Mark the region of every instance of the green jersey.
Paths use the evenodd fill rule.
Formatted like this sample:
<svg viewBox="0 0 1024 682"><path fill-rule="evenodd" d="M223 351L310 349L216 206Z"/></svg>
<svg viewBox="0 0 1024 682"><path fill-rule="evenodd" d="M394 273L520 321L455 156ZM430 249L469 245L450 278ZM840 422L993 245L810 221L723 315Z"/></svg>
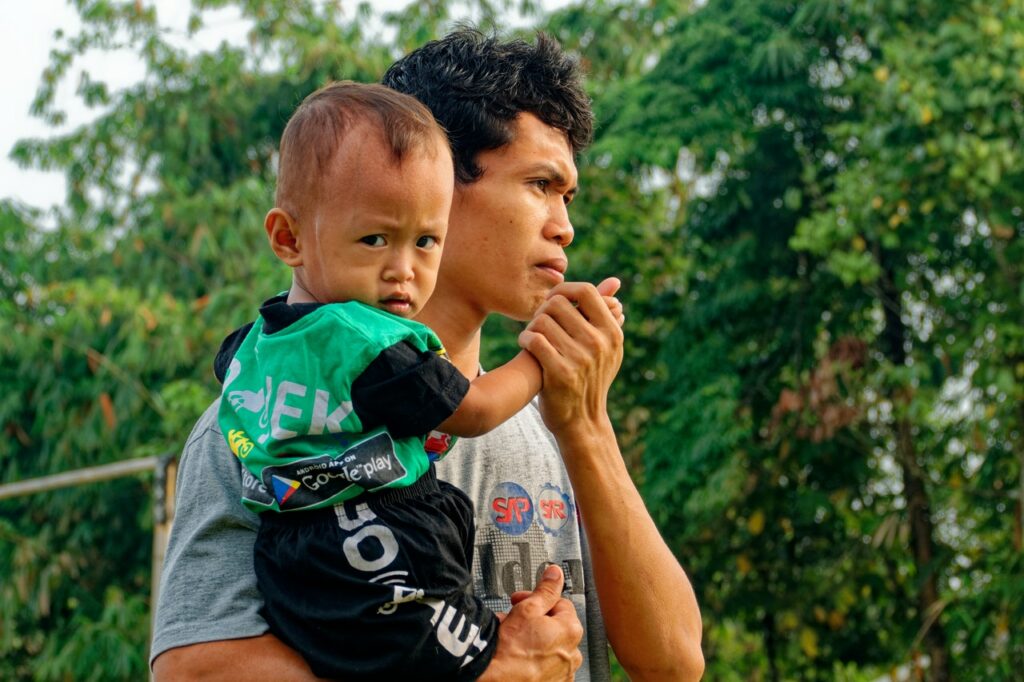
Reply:
<svg viewBox="0 0 1024 682"><path fill-rule="evenodd" d="M251 476L245 476L244 504L254 511L291 511L325 507L380 489L409 486L427 471L432 457L424 448L425 436L457 409L469 383L446 359L439 338L426 326L357 302L289 305L279 296L262 307L260 317L228 351L223 348L218 363L226 368L218 418L230 448Z"/></svg>

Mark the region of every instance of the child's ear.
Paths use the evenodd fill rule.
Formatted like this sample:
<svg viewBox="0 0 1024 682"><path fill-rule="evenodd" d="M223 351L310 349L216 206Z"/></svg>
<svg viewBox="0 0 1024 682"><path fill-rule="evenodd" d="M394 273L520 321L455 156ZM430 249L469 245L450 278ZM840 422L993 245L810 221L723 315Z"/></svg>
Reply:
<svg viewBox="0 0 1024 682"><path fill-rule="evenodd" d="M278 207L274 207L267 213L265 220L265 230L269 239L271 247L279 259L291 267L298 267L302 265L302 257L300 248L298 228L297 223L289 213Z"/></svg>

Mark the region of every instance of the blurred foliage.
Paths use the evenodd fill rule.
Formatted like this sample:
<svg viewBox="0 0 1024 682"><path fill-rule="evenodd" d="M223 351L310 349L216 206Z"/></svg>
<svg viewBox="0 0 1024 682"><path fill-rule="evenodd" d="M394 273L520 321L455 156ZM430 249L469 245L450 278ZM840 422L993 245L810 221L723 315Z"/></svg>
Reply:
<svg viewBox="0 0 1024 682"><path fill-rule="evenodd" d="M1021 500L1024 493L1024 149L1024 1L878 2L874 0L595 2L567 6L539 22L585 63L599 124L595 145L580 158L582 195L573 206L572 276L582 280L621 275L629 342L611 405L625 456L667 540L693 579L704 614L708 680L871 680L897 673L912 679L1016 679L1024 660L1024 573ZM68 134L18 143L12 155L27 166L61 170L67 179L67 199L54 216L0 201L0 378L0 481L7 482L180 448L195 418L217 394L209 363L221 337L288 280L264 248L261 223L273 193L275 148L287 116L304 95L333 78L375 81L394 57L443 32L461 15L495 26L510 9L536 13L536 2L435 0L379 17L368 3L199 0L188 31L198 32L212 12L232 6L252 25L248 43L190 52L144 2L76 1L83 30L57 38L33 111L56 125L64 121L53 96L71 78L97 119ZM141 477L0 503L0 679L138 679L145 675L152 481ZM82 54L129 49L146 67L145 79L120 91L75 69ZM515 326L491 319L484 354L488 364L509 354Z"/></svg>
<svg viewBox="0 0 1024 682"><path fill-rule="evenodd" d="M635 289L630 319L669 318L653 345L666 374L649 385L619 384L650 411L642 432L645 493L667 538L695 579L708 626L709 679L732 679L738 673L723 620L760 637L760 653L742 679L835 679L850 666L879 673L903 665L931 679L1013 679L1024 660L1024 637L1016 627L1024 600L1020 530L1024 455L1024 401L1021 178L1024 3L765 2L711 2L672 25L657 62L597 107L605 126L590 156L644 187L661 170L660 192L672 198L684 185L680 214L637 218L667 229L679 267L661 288Z"/></svg>

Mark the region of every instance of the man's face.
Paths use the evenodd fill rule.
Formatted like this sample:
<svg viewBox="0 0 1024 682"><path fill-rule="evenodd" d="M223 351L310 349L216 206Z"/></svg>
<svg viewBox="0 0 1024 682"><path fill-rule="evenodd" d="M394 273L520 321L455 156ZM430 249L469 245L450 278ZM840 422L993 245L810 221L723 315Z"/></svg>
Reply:
<svg viewBox="0 0 1024 682"><path fill-rule="evenodd" d="M396 166L379 132L364 124L349 133L339 149L316 206L306 212L298 230L303 263L295 272L299 283L319 302L360 301L406 318L415 315L433 292L447 228L453 185L453 167L449 152L440 143L432 154L414 149Z"/></svg>
<svg viewBox="0 0 1024 682"><path fill-rule="evenodd" d="M462 302L484 316L494 311L513 319L526 320L544 300L548 290L563 281L568 262L563 250L574 238L566 207L576 192L577 172L566 134L545 124L532 114L522 113L514 121L514 140L499 149L481 152L477 160L484 173L477 181L466 185L456 184L449 223L449 239L446 245L438 286L444 292L446 304Z"/></svg>

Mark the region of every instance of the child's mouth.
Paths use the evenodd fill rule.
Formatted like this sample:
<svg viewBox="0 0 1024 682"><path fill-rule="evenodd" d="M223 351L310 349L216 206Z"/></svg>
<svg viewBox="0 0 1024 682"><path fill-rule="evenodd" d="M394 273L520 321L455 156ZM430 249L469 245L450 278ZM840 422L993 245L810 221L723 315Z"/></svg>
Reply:
<svg viewBox="0 0 1024 682"><path fill-rule="evenodd" d="M409 315L412 311L413 306L410 298L406 297L391 297L380 300L380 306L387 311L397 315L404 316Z"/></svg>

